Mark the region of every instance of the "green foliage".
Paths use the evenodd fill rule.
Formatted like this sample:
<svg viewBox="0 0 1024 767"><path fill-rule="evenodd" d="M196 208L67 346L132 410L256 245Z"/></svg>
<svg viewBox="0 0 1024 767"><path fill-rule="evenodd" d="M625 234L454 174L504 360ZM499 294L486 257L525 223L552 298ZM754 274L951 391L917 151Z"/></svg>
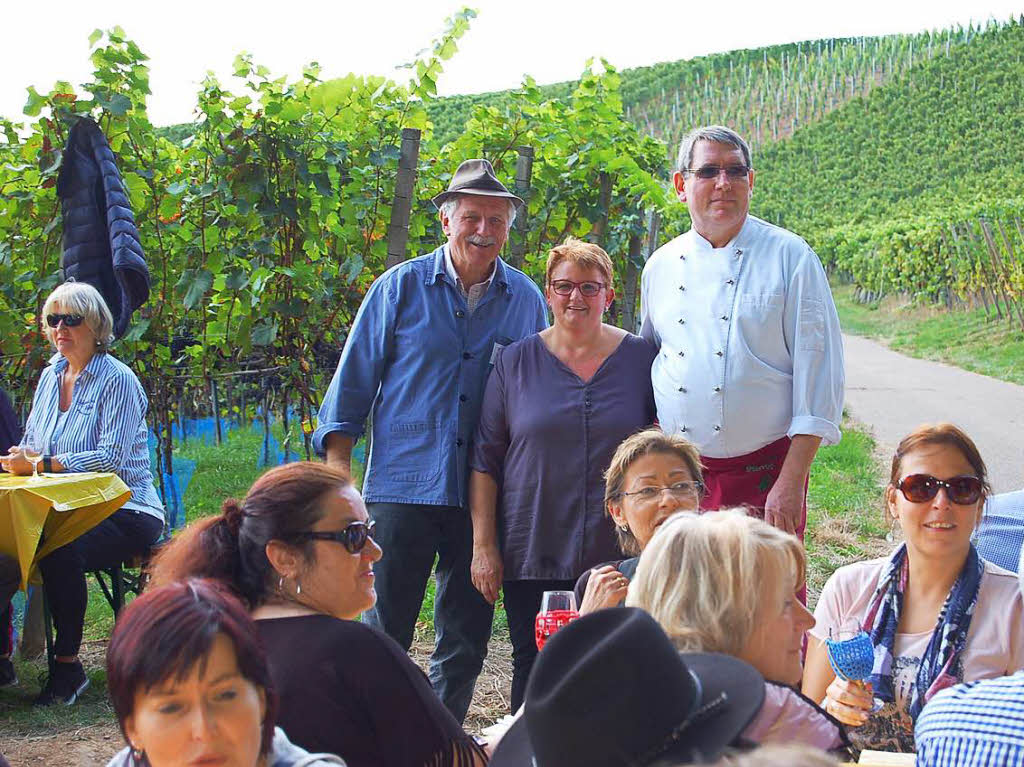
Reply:
<svg viewBox="0 0 1024 767"><path fill-rule="evenodd" d="M663 139L672 151L692 126L714 123L729 125L745 136L754 148L790 136L794 130L819 119L834 109L909 70L916 62L939 55L966 38L963 31L950 29L940 33L828 39L792 43L751 50L741 50L623 70L621 92L626 115L645 133ZM473 108L480 104L500 105L513 97L510 91L448 97L434 101L428 108L439 140L448 141L460 135ZM577 84L573 82L542 86L541 91L550 99L565 98Z"/></svg>
<svg viewBox="0 0 1024 767"><path fill-rule="evenodd" d="M518 146L536 149L528 212L513 235L513 262L540 277L547 248L570 235L598 238L623 266L627 240L643 234L642 211L665 207L663 144L641 135L623 115L618 75L611 66L587 67L575 89L564 99L548 99L529 78L504 106L480 105L470 120L471 130L444 147L432 143L428 113L437 77L476 13L466 8L451 18L441 35L407 67L406 85L381 77L324 78L318 64L310 63L296 81L276 76L243 51L233 60L233 87L208 74L199 91L193 124L157 129L147 119L148 73L145 54L117 28L92 35L93 78L78 90L63 82L44 95L30 88L26 109L30 124L0 123L0 370L18 401L25 402L49 351L37 332L40 305L59 280L61 218L54 187L70 125L82 116L91 116L103 129L116 156L137 221L153 280L151 298L115 351L136 370L150 398L150 418L161 442L159 457L167 466L172 448L164 437L179 414L205 410L215 382L229 408L241 406L229 389L245 390L249 406L297 411L308 439L312 418L365 289L386 267L391 208L404 129L424 130L415 200L409 221L407 253L432 251L444 238L429 198L446 187L459 161L486 155L509 186L513 187Z"/></svg>
<svg viewBox="0 0 1024 767"><path fill-rule="evenodd" d="M930 301L986 296L1012 312L1024 289L1020 254L1023 248L1024 178L1020 172L1024 156L1021 132L1024 26L1011 21L974 32L968 41L953 44L889 82L763 150L757 164L760 170L753 209L761 216L806 235L828 265L872 295L899 292Z"/></svg>
<svg viewBox="0 0 1024 767"><path fill-rule="evenodd" d="M275 369L278 384L309 410L318 403L322 379L317 359L340 345L367 283L382 270L401 130L427 124L422 98L430 93L442 60L451 56L474 13L465 9L451 18L443 35L412 65L407 86L380 77L323 79L317 64L308 65L297 82L275 77L244 52L235 59L234 74L243 86L231 91L210 75L201 85L194 124L157 131L148 120L145 107L149 89L145 54L117 28L92 35L93 78L78 93L69 83L58 83L48 95L30 90L25 112L32 124L0 121L0 348L5 375L23 400L47 352L36 331L40 303L59 280L61 216L54 187L69 126L80 116L92 116L106 133L125 181L154 279L151 298L130 335L117 346L118 355L133 363L151 397L159 424L170 420L172 389L191 382L202 389L209 375L253 366ZM415 234L423 233L429 223L421 217L410 226Z"/></svg>
<svg viewBox="0 0 1024 767"><path fill-rule="evenodd" d="M623 269L628 237L643 234L642 210L664 210L669 202L662 181L665 175L664 146L642 134L623 117L618 73L605 61L598 71L589 62L576 88L565 98L549 98L529 77L506 104L476 106L463 134L456 141L440 149L436 160L438 177L446 182L459 158L483 156L491 160L498 174L508 178L508 186L513 188L517 146L535 147L536 153L532 168L532 189L528 197L529 229L524 242L514 229L512 243L521 242L525 252L523 267L540 278L548 250L568 236L595 236ZM610 193L607 203L600 198L601 174L607 175Z"/></svg>

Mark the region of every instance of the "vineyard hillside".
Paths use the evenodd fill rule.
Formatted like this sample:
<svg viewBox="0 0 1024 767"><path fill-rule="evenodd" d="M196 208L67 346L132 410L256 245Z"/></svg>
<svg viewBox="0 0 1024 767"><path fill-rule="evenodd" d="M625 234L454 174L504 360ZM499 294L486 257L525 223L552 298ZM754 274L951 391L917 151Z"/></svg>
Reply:
<svg viewBox="0 0 1024 767"><path fill-rule="evenodd" d="M826 39L729 52L624 70L621 74L621 95L626 114L644 132L674 146L691 125L713 122L728 123L749 138L753 146L784 138L796 128L821 118L833 109L912 68L915 63L938 54L947 55L951 49L971 39L974 30L950 29L940 32L927 32L916 35ZM479 94L458 95L436 100L428 107L437 143L444 144L460 135L473 108L481 104L500 105L514 100L513 90ZM562 83L541 86L540 90L548 99L567 97L576 83Z"/></svg>
<svg viewBox="0 0 1024 767"><path fill-rule="evenodd" d="M681 137L691 126L714 123L728 124L750 140L758 173L753 212L807 236L832 270L851 280L870 298L895 291L952 304L982 302L998 316L1014 317L1024 329L1024 262L1024 225L1021 220L1024 209L1024 63L1024 28L1020 20L910 35L822 40L725 53L622 71L620 91L624 114L642 133L662 140L669 162ZM459 133L467 115L484 110L515 111L518 91L439 99L428 106L438 144ZM664 223L663 237L686 226L685 212L676 206ZM562 83L538 88L547 99L559 100L574 84Z"/></svg>
<svg viewBox="0 0 1024 767"><path fill-rule="evenodd" d="M789 139L764 146L756 163L760 173L757 208L765 216L792 227L813 232L844 225L914 218L926 213L939 215L990 201L1019 197L1024 191L1024 26L1012 24L989 29L973 38L969 44L953 46L949 54L928 58L868 93L793 133Z"/></svg>

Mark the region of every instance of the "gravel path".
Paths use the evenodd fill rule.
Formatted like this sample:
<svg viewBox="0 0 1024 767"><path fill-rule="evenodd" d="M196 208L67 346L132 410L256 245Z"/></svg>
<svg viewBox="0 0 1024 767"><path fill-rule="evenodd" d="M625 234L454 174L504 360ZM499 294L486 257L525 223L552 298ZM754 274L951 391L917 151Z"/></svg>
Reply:
<svg viewBox="0 0 1024 767"><path fill-rule="evenodd" d="M989 471L995 493L1024 489L1024 387L960 369L946 364L906 357L870 339L844 334L846 374L846 408L855 419L871 428L883 451L890 454L901 438L922 422L950 421L964 429L977 444Z"/></svg>

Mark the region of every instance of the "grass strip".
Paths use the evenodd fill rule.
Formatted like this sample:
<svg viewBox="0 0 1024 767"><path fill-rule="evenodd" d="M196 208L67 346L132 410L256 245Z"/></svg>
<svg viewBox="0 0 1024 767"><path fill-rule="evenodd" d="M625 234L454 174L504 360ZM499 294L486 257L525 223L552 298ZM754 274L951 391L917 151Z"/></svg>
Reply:
<svg viewBox="0 0 1024 767"><path fill-rule="evenodd" d="M842 327L845 332L876 339L894 350L913 357L948 363L967 370L1024 386L1024 334L1015 315L1012 322L995 317L994 309L989 317L983 308L952 312L940 307L915 304L903 298L891 297L864 305L855 299L853 285L833 285L833 292Z"/></svg>

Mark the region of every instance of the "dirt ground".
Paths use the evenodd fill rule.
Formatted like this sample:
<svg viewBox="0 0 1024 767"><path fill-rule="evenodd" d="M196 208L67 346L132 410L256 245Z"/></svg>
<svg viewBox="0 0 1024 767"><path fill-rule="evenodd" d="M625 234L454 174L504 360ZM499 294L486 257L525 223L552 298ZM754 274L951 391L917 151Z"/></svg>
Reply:
<svg viewBox="0 0 1024 767"><path fill-rule="evenodd" d="M116 722L111 722L63 730L51 734L14 738L5 737L0 722L0 753L6 757L12 767L32 767L38 765L58 765L62 767L104 767L112 756L125 746ZM465 725L467 731L477 733L507 713L511 681L511 649L506 632L497 632L491 641L488 658L482 673L478 680L474 697ZM414 643L410 655L425 669L432 646L432 639L421 639ZM102 653L97 652L95 658L82 658L89 666L102 664Z"/></svg>

